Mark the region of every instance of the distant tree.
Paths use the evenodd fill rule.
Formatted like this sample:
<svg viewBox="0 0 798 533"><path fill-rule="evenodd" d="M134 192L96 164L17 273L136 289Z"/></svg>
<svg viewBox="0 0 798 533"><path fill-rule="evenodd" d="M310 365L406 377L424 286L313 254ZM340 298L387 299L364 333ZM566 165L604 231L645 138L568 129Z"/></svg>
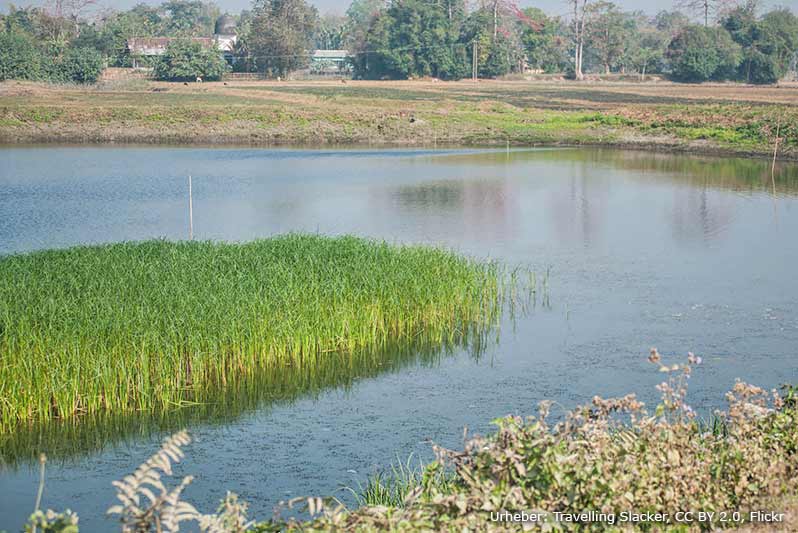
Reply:
<svg viewBox="0 0 798 533"><path fill-rule="evenodd" d="M589 28L590 16L590 0L567 0L567 3L570 7L572 11L572 36L574 76L578 81L584 79L583 68L584 59L583 61L584 50Z"/></svg>
<svg viewBox="0 0 798 533"><path fill-rule="evenodd" d="M51 58L51 62L47 68L49 73L48 77L51 81L79 83L95 83L103 71L104 63L102 56L99 52L91 48L82 48L70 47L59 57Z"/></svg>
<svg viewBox="0 0 798 533"><path fill-rule="evenodd" d="M789 68L793 56L798 47L798 18L788 10L780 9L767 14L760 21L757 17L751 5L731 10L722 21L722 25L730 34L733 40L742 47L742 59L738 71L738 78L743 82L763 84L776 82L785 75Z"/></svg>
<svg viewBox="0 0 798 533"><path fill-rule="evenodd" d="M656 26L648 26L640 29L633 35L628 47L628 64L640 74L641 81L644 81L647 73L652 72L661 71L664 61L666 49L670 40L670 36L665 32L658 30Z"/></svg>
<svg viewBox="0 0 798 533"><path fill-rule="evenodd" d="M653 25L658 31L666 33L669 38L675 36L683 29L690 24L690 20L688 16L679 11L666 11L664 10L657 13L653 20Z"/></svg>
<svg viewBox="0 0 798 533"><path fill-rule="evenodd" d="M772 54L777 66L777 73L780 78L791 69L798 55L798 16L792 11L786 8L780 8L772 11L764 15L760 21L765 31L770 35L773 42Z"/></svg>
<svg viewBox="0 0 798 533"><path fill-rule="evenodd" d="M526 18L535 24L525 24L521 33L521 41L524 48L529 66L534 69L538 69L548 73L561 72L567 68L568 58L566 29L558 18L549 18L540 8L527 8L522 11Z"/></svg>
<svg viewBox="0 0 798 533"><path fill-rule="evenodd" d="M97 4L97 0L48 0L44 3L55 17L64 19L77 20L86 9Z"/></svg>
<svg viewBox="0 0 798 533"><path fill-rule="evenodd" d="M62 47L75 36L76 25L71 22L56 18L47 10L43 8L31 7L20 9L12 5L9 8L9 13L5 18L4 22L7 31L25 33L35 40L39 45L50 44L57 44Z"/></svg>
<svg viewBox="0 0 798 533"><path fill-rule="evenodd" d="M491 41L489 52L484 65L480 71L482 77L499 77L520 70L521 63L523 52L517 41L512 34L506 32L498 31L496 37Z"/></svg>
<svg viewBox="0 0 798 533"><path fill-rule="evenodd" d="M387 8L385 0L353 0L346 12L346 26L344 31L345 39L345 46L349 51L362 50L366 41L366 36L375 20Z"/></svg>
<svg viewBox="0 0 798 533"><path fill-rule="evenodd" d="M692 14L700 17L705 27L709 27L709 22L711 17L715 20L721 19L728 12L744 4L755 8L758 4L759 0L677 0L675 4L677 8L683 9Z"/></svg>
<svg viewBox="0 0 798 533"><path fill-rule="evenodd" d="M133 36L146 36L151 35L136 23L136 19L130 16L128 12L121 13L115 12L107 12L101 14L91 23L84 21L80 24L80 30L77 37L71 41L70 46L80 48L93 48L107 58L111 66L126 66L127 57L125 51L127 39Z"/></svg>
<svg viewBox="0 0 798 533"><path fill-rule="evenodd" d="M251 11L247 10L243 10L238 16L237 25L237 38L234 47L234 59L232 67L234 72L256 72L256 68L255 59L252 52L250 44L250 40L252 33L252 25L253 15Z"/></svg>
<svg viewBox="0 0 798 533"><path fill-rule="evenodd" d="M255 57L255 63L258 70L273 76L283 76L292 71L305 67L309 64L310 54L314 44L313 39L318 26L318 14L316 9L304 0L256 0L254 4L250 32L247 38L251 52Z"/></svg>
<svg viewBox="0 0 798 533"><path fill-rule="evenodd" d="M368 25L358 37L357 41L349 40L348 48L351 54L350 60L352 64L355 78L368 79L401 78L403 74L396 70L392 59L386 52L390 50L391 33L390 28L393 23L392 17L388 15L387 11L377 12L370 20Z"/></svg>
<svg viewBox="0 0 798 533"><path fill-rule="evenodd" d="M488 78L502 76L518 69L522 59L524 51L521 43L512 26L508 29L506 25L500 22L495 35L493 34L494 24L494 13L493 5L488 4L483 8L472 12L465 20L462 26L460 40L467 56L467 65L472 65L474 48L472 44L477 43L477 68L479 76Z"/></svg>
<svg viewBox="0 0 798 533"><path fill-rule="evenodd" d="M690 82L701 82L709 80L720 80L734 77L741 58L741 50L739 45L732 40L728 32L723 28L708 28L701 26L688 26L672 40L667 50L666 55L670 63L672 77L677 81Z"/></svg>
<svg viewBox="0 0 798 533"><path fill-rule="evenodd" d="M330 14L326 14L319 19L319 23L314 38L314 49L320 49L335 50L344 48L345 38L345 33L347 25L347 18L338 15Z"/></svg>
<svg viewBox="0 0 798 533"><path fill-rule="evenodd" d="M42 78L43 74L41 54L32 39L27 35L17 32L3 31L0 35L0 81L12 79L23 80L36 80Z"/></svg>
<svg viewBox="0 0 798 533"><path fill-rule="evenodd" d="M431 3L426 0L395 0L386 10L373 19L361 48L357 50L354 64L355 76L365 78L397 78L402 79L419 76L431 76L446 79L456 79L462 77L467 70L465 46L459 39L465 7L463 1Z"/></svg>
<svg viewBox="0 0 798 533"><path fill-rule="evenodd" d="M64 38L64 35L71 32L77 36L79 33L79 19L84 11L88 8L97 4L97 0L47 0L45 3L46 8L55 23L56 36L59 40Z"/></svg>
<svg viewBox="0 0 798 533"><path fill-rule="evenodd" d="M187 39L178 39L170 43L164 53L154 67L154 73L157 79L172 81L192 81L199 77L205 80L219 80L229 68L219 49L215 47L208 48L201 43Z"/></svg>
<svg viewBox="0 0 798 533"><path fill-rule="evenodd" d="M211 35L216 20L220 14L220 10L214 3L197 0L168 0L161 6L167 15L165 22L165 31L170 35Z"/></svg>
<svg viewBox="0 0 798 533"><path fill-rule="evenodd" d="M590 6L590 16L592 20L589 30L587 44L598 59L605 74L609 74L623 56L631 33L627 24L627 18L614 3L601 1Z"/></svg>
<svg viewBox="0 0 798 533"><path fill-rule="evenodd" d="M715 0L677 0L676 5L680 8L694 14L699 15L702 19L705 27L709 27L709 20L710 14L714 8Z"/></svg>
<svg viewBox="0 0 798 533"><path fill-rule="evenodd" d="M19 9L12 4L9 8L9 13L3 16L2 20L3 30L9 33L24 33L33 36L40 35L38 26L39 10L36 8Z"/></svg>
<svg viewBox="0 0 798 533"><path fill-rule="evenodd" d="M123 18L128 19L127 24L136 28L136 36L154 35L163 28L164 21L161 12L158 8L142 3L137 3L134 7L120 15Z"/></svg>

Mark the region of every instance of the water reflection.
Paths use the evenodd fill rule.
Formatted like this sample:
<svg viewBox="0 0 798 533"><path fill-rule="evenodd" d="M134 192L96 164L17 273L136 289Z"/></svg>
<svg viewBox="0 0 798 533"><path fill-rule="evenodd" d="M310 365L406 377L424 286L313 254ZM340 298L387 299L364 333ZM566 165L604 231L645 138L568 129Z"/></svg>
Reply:
<svg viewBox="0 0 798 533"><path fill-rule="evenodd" d="M194 176L194 225L196 237L240 241L291 231L357 234L401 243L424 242L511 264L530 264L540 274L552 267L553 308L519 320L517 328L506 327L483 359L405 353L385 354L374 360L328 360L318 377L284 372L233 387L200 406L173 414L87 422L85 432L68 424L19 431L0 445L7 467L0 477L0 525L21 522L19 509L29 507L37 482L36 470L22 467L42 448L68 463L48 469L47 506L76 508L87 531L103 531L114 527L103 522L110 481L125 474L158 444L149 436L187 424L197 437L185 466L196 477L191 496L202 508L213 508L228 487L252 503L253 516L267 516L277 500L300 494L333 494L341 482L355 487L375 465L385 467L399 454L429 454L428 438L448 447L461 446L463 425L482 433L493 430L488 421L508 413L528 415L540 399L551 399L567 407L601 396L635 392L650 405L658 396L653 386L662 380L644 359L652 343L675 357L691 349L707 361L692 379L692 406L706 413L723 405L723 395L738 378L769 388L796 379L798 281L793 274L798 258L798 165L777 164L774 197L769 161L588 149L470 151L376 150L302 150L52 147L2 149L0 160L0 253L85 243L166 237L178 240L187 236L186 176Z"/></svg>
<svg viewBox="0 0 798 533"><path fill-rule="evenodd" d="M475 239L514 240L523 226L535 222L541 230L548 228L557 240L589 248L600 243L605 244L613 238L612 230L617 229L616 212L634 210L638 215L621 222L626 224L655 225L661 219L669 226L672 240L689 246L699 244L707 246L723 238L734 221L739 202L733 196L712 194L716 191L732 191L741 195L771 194L774 186L779 196L788 197L798 194L798 165L785 163L778 166L772 178L770 163L764 160L677 157L672 155L625 151L589 150L536 150L453 155L423 158L424 164L449 168L463 168L465 175L457 179L413 182L371 191L374 210L385 216L425 218L429 223L442 224L446 231L466 234ZM633 190L641 186L663 195L659 198ZM545 213L548 220L541 226L540 213Z"/></svg>
<svg viewBox="0 0 798 533"><path fill-rule="evenodd" d="M184 428L229 423L249 413L308 397L313 398L330 389L348 390L359 380L398 371L409 366L437 366L443 358L465 350L477 361L489 344L497 342L485 331L472 332L438 343L419 340L391 344L378 350L364 350L354 353L322 353L299 367L277 366L247 378L227 382L226 386L204 390L196 400L196 405L165 412L87 416L71 419L21 426L9 434L0 434L0 468L16 468L37 463L40 452L46 453L50 462L67 464L126 441L135 441L175 431Z"/></svg>
<svg viewBox="0 0 798 533"><path fill-rule="evenodd" d="M674 190L673 204L669 214L672 231L675 240L685 243L695 242L708 245L724 236L734 219L734 207L733 202L726 198L711 198L706 187L692 189L685 188Z"/></svg>

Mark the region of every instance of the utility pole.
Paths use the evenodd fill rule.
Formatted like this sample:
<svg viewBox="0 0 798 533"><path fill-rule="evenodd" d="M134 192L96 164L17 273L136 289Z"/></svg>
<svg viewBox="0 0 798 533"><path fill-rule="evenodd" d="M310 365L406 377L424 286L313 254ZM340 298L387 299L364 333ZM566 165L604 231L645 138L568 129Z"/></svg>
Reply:
<svg viewBox="0 0 798 533"><path fill-rule="evenodd" d="M477 81L478 74L477 69L478 71L478 57L477 53L478 49L477 41L475 40L472 44L472 81Z"/></svg>

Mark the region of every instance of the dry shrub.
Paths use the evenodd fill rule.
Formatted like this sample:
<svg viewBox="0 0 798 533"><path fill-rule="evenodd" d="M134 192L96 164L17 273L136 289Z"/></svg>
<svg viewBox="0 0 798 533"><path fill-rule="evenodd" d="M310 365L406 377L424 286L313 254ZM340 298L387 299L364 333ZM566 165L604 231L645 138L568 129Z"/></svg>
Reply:
<svg viewBox="0 0 798 533"><path fill-rule="evenodd" d="M490 521L490 513L526 511L577 513L589 511L619 515L623 512L666 513L671 517L678 511L715 511L713 522L682 524L683 529L709 529L718 527L718 513L738 511L744 522L750 510L778 510L772 507L798 490L798 412L793 388L786 397L740 382L728 394L729 410L717 413L711 424L700 422L685 401L688 380L701 360L690 353L686 364L665 366L655 348L649 358L668 378L658 386L663 400L651 414L634 395L611 399L593 398L592 403L573 410L559 423L549 423L549 402L542 402L538 416L528 418L510 417L497 420L498 430L493 436L473 438L461 453L437 448L438 464L454 466L458 483L441 492L429 487L416 502L402 509L362 508L342 517L332 515L315 522L310 529L322 530L337 526L346 529L454 530L493 531L518 529L521 524ZM546 525L526 524L527 528L551 527L567 530L608 530L607 522L575 523L549 521ZM636 529L660 529L678 524L660 522L633 524ZM743 522L723 523L723 527L743 526ZM308 524L292 524L307 531Z"/></svg>

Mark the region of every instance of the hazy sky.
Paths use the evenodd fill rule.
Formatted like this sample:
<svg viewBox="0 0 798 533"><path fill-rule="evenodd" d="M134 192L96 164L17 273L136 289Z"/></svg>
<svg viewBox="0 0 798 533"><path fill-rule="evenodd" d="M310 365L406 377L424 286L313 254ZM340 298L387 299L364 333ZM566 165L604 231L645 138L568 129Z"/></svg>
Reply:
<svg viewBox="0 0 798 533"><path fill-rule="evenodd" d="M663 9L672 9L674 0L613 0L616 4L627 10L642 10L652 14ZM532 6L540 7L549 14L556 15L564 14L568 11L565 0L519 0L519 5L523 7ZM329 12L344 13L351 0L309 0L323 13ZM237 12L251 4L251 0L214 0L223 9L232 12ZM129 8L142 0L99 0L102 5L121 9ZM20 0L14 1L0 0L0 7L5 12L10 4L19 6L40 5L44 0ZM791 7L794 11L798 11L798 0L764 0L765 7L782 6ZM145 3L154 4L162 3L156 0L143 0Z"/></svg>

